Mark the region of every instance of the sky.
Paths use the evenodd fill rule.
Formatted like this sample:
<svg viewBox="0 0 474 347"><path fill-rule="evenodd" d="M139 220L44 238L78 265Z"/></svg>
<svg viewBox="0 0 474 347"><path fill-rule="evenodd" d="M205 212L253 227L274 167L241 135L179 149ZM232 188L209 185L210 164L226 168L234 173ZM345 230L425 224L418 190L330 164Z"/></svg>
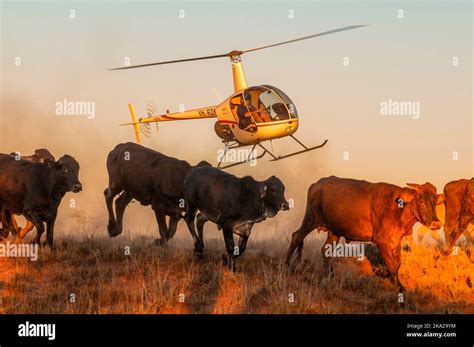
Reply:
<svg viewBox="0 0 474 347"><path fill-rule="evenodd" d="M233 92L231 65L228 58L123 71L107 71L122 65L126 58L133 64L224 53L235 49L243 50L350 25L365 24L369 26L244 55L243 64L249 85L271 84L283 89L295 103L300 116L300 126L296 136L309 147L329 139L325 148L275 163L262 158L254 168L246 165L228 171L240 176L251 175L260 180L275 174L286 184L288 198L294 199L297 209L291 212L291 229L303 214L307 187L323 176L334 175L396 184L433 182L440 192L447 181L474 176L473 143L472 1L206 1L183 2L73 1L40 1L31 2L1 1L1 71L0 152L18 151L29 154L36 148L47 147L57 156L68 153L80 161L84 192L76 197L85 210L104 209L102 192L107 184L105 156L119 142L134 141L133 129L118 125L129 120L127 104L131 101L139 115L145 115L145 104L152 103L160 113L177 111L181 103L188 109L218 104ZM213 131L214 119L160 124L142 144L194 164L204 159L214 163L222 144ZM95 117L56 114L57 103L64 100L94 103ZM284 154L299 148L285 137L268 145L277 153ZM397 115L393 107L399 102L409 102L414 108L406 115ZM390 115L380 111L383 104L392 104Z"/></svg>

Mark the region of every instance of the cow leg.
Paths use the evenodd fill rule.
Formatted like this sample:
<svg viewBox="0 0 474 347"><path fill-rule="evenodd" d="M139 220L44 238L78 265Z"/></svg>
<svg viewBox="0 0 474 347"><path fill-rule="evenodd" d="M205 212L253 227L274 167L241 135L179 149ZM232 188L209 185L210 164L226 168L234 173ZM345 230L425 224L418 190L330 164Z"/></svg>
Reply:
<svg viewBox="0 0 474 347"><path fill-rule="evenodd" d="M465 246L466 256L467 254L468 259L471 259L472 249L474 242L474 230L470 230L469 228L466 228L463 233L466 239ZM472 222L473 221L469 222L472 223Z"/></svg>
<svg viewBox="0 0 474 347"><path fill-rule="evenodd" d="M331 246L329 247L333 247L333 244L337 244L339 241L340 237L336 235L330 231L328 231L328 235L326 240L321 250L322 256L323 254L324 269L325 273L327 276L331 275L332 270L329 263L330 258L326 254L326 246L329 245Z"/></svg>
<svg viewBox="0 0 474 347"><path fill-rule="evenodd" d="M252 223L248 224L246 224L246 227L243 235L239 235L240 238L239 243L238 250L238 254L235 256L238 257L242 256L246 249L248 240L251 233L251 230L254 224Z"/></svg>
<svg viewBox="0 0 474 347"><path fill-rule="evenodd" d="M8 210L4 208L2 208L2 218L3 234L5 238L9 236L10 231L13 235L17 235L19 229L13 214Z"/></svg>
<svg viewBox="0 0 474 347"><path fill-rule="evenodd" d="M12 213L8 210L2 208L1 215L2 213L2 217L3 237L7 238L10 232L14 235L18 235L20 231L20 228L19 228L13 213ZM28 221L28 223L30 223L31 224L32 223Z"/></svg>
<svg viewBox="0 0 474 347"><path fill-rule="evenodd" d="M198 237L200 240L202 244L202 248L204 249L204 238L203 234L204 230L204 225L208 220L202 213L198 213L196 219L196 225L198 233Z"/></svg>
<svg viewBox="0 0 474 347"><path fill-rule="evenodd" d="M195 218L197 210L198 209L194 206L190 206L192 205L188 202L186 206L186 213L185 220L187 224L189 230L194 241L194 253L200 257L202 257L203 251L203 242L198 236L195 229Z"/></svg>
<svg viewBox="0 0 474 347"><path fill-rule="evenodd" d="M23 214L26 218L32 222L36 228L37 232L36 236L35 237L32 242L35 244L40 244L41 237L44 232L44 225L40 217L34 212L27 209L25 209Z"/></svg>
<svg viewBox="0 0 474 347"><path fill-rule="evenodd" d="M2 208L1 211L1 219L3 231L2 234L3 237L6 238L9 236L9 226L7 222L8 217L7 216L7 210L4 208Z"/></svg>
<svg viewBox="0 0 474 347"><path fill-rule="evenodd" d="M176 215L172 215L170 216L169 225L167 231L167 235L166 237L167 241L172 239L174 236L177 230L177 227L179 220L182 218Z"/></svg>
<svg viewBox="0 0 474 347"><path fill-rule="evenodd" d="M51 248L49 249L53 249L53 245L54 227L55 221L57 216L57 212L56 212L47 223L46 238L46 245L47 245Z"/></svg>
<svg viewBox="0 0 474 347"><path fill-rule="evenodd" d="M399 271L401 264L401 248L400 243L396 248L392 249L392 261L394 270L393 271L393 277L396 285L400 288L400 292L404 292L404 288L402 285L400 281L399 275Z"/></svg>
<svg viewBox="0 0 474 347"><path fill-rule="evenodd" d="M223 259L227 260L227 264L230 270L234 271L235 272L236 271L235 256L234 254L235 248L234 240L233 235L233 231L232 227L228 226L223 226L223 232L225 245L227 253L227 258L224 257Z"/></svg>
<svg viewBox="0 0 474 347"><path fill-rule="evenodd" d="M452 237L450 241L450 243L448 247L443 254L448 255L451 253L452 248L454 244L464 232L466 235L466 250L468 250L468 244L470 240L470 235L467 235L467 231L470 221L470 216L465 215L460 218L459 217L459 222L457 227L453 232L451 235ZM470 259L470 249L467 253L467 254Z"/></svg>
<svg viewBox="0 0 474 347"><path fill-rule="evenodd" d="M450 255L454 244L460 236L461 234L460 229L461 228L457 227L451 232L450 237L450 239L448 243L442 253L445 257L446 256Z"/></svg>
<svg viewBox="0 0 474 347"><path fill-rule="evenodd" d="M160 238L155 241L156 244L161 246L166 247L168 230L166 223L166 216L164 210L159 206L153 203L152 208L154 210L158 226L158 227Z"/></svg>
<svg viewBox="0 0 474 347"><path fill-rule="evenodd" d="M292 239L288 250L286 256L286 260L285 262L288 267L291 261L292 256L297 247L298 249L297 261L301 261L303 247L304 239L308 234L316 228L316 222L312 216L311 212L307 212L299 229L292 234Z"/></svg>
<svg viewBox="0 0 474 347"><path fill-rule="evenodd" d="M8 226L10 230L14 235L18 235L20 228L19 228L16 220L13 213L7 211L7 224L9 220L12 223Z"/></svg>
<svg viewBox="0 0 474 347"><path fill-rule="evenodd" d="M380 254L385 264L386 265L391 276L391 279L394 284L400 288L400 292L404 292L404 288L400 281L398 272L401 264L401 248L399 242L396 247L391 247L391 245L383 242L379 243L375 242L380 252Z"/></svg>
<svg viewBox="0 0 474 347"><path fill-rule="evenodd" d="M124 212L127 205L131 202L132 198L126 191L123 191L123 192L116 201L115 203L116 215L116 223L115 234L110 236L116 236L122 233L122 225Z"/></svg>
<svg viewBox="0 0 474 347"><path fill-rule="evenodd" d="M116 220L114 215L113 206L113 201L115 196L121 192L121 189L115 189L111 187L109 187L104 190L104 194L108 212L109 218L107 229L110 236L114 236L118 235L116 232Z"/></svg>

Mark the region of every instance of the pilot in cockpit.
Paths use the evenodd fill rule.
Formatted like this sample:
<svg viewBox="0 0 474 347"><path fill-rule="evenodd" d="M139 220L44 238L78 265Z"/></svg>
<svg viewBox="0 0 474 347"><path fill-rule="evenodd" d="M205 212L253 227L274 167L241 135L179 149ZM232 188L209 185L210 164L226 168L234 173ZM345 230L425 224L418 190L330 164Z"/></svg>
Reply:
<svg viewBox="0 0 474 347"><path fill-rule="evenodd" d="M239 127L242 129L246 130L253 125L253 121L251 116L251 112L255 110L255 108L251 103L251 98L249 94L245 93L245 103L242 98L241 96L240 101L237 107L237 114L239 118Z"/></svg>

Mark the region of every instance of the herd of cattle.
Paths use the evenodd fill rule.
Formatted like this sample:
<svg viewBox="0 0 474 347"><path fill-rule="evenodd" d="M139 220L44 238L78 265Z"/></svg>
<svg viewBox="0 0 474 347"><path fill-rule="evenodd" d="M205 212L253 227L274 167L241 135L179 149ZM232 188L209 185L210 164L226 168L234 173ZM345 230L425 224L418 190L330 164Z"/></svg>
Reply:
<svg viewBox="0 0 474 347"><path fill-rule="evenodd" d="M104 192L109 218L107 229L110 238L122 233L122 222L125 208L133 199L144 205L150 205L155 213L160 236L157 243L163 246L174 236L180 219L184 219L194 241L194 252L201 257L204 249L203 231L205 222L212 221L223 233L227 255L223 258L229 267L235 270L235 259L244 253L253 225L275 216L280 211L290 209L284 195L286 186L274 175L263 181L257 181L249 176L239 178L214 167L204 161L195 166L134 143L124 143L116 146L109 154L107 160L109 184ZM474 178L457 180L446 184L443 194L438 194L435 186L428 182L424 184L410 184L406 187L331 176L321 179L309 187L305 214L300 227L293 235L286 257L286 264L290 265L293 253L297 250L297 260L301 259L304 239L313 230L326 231L328 236L325 244L331 244L343 237L347 241L371 242L376 245L394 283L403 289L398 276L400 264L400 245L403 237L412 233L413 225L418 222L433 230L441 229L441 223L436 214L436 205L444 203L446 246L444 253L449 254L455 242L474 220ZM0 238L7 238L10 232L21 239L34 227L38 231L33 241L39 244L46 225L46 245L53 246L54 225L61 200L67 192L79 192L83 189L78 177L80 164L71 156L65 155L57 161L46 149L39 149L31 156L21 156L17 153L0 154L0 199L1 221ZM24 215L28 224L20 229L13 215ZM239 237L238 247L234 243L234 234ZM115 202L115 213L113 206L114 198L119 195Z"/></svg>

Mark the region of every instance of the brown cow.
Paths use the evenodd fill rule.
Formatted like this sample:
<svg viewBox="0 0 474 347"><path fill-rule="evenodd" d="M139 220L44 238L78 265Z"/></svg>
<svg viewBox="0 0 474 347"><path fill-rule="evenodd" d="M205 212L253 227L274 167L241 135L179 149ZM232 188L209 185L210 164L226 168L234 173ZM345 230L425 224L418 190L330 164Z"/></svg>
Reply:
<svg viewBox="0 0 474 347"><path fill-rule="evenodd" d="M452 248L454 244L463 233L467 232L469 223L474 223L474 178L469 179L462 179L450 182L445 185L444 190L445 218L445 223L444 227L446 242L447 244L443 254L447 255L451 253ZM468 241L470 239L470 235L465 234Z"/></svg>
<svg viewBox="0 0 474 347"><path fill-rule="evenodd" d="M308 192L306 212L300 228L292 236L292 240L286 256L286 264L289 265L294 251L298 248L297 259L301 259L304 238L313 230L328 231L328 237L323 248L329 244L337 243L340 237L344 237L348 241L372 242L377 246L394 282L403 290L398 274L400 263L400 243L403 237L412 233L412 227L418 221L434 230L439 229L441 224L437 217L435 210L437 199L441 196L436 194L436 188L430 183L420 184L408 184L409 188L403 188L387 183L371 183L366 181L341 178L331 176L320 180L310 186ZM328 271L328 261L325 256L325 266Z"/></svg>

